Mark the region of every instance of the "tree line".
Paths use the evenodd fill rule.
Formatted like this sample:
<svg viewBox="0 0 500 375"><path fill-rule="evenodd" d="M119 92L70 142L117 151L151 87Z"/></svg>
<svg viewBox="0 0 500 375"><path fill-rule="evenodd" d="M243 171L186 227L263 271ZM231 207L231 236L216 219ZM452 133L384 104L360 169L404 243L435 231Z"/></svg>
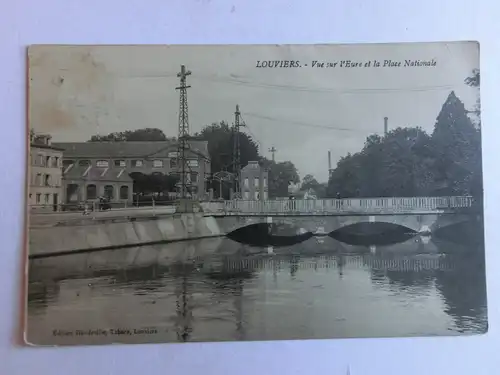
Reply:
<svg viewBox="0 0 500 375"><path fill-rule="evenodd" d="M389 132L385 136L373 135L367 137L363 148L359 152L341 157L328 182L327 195L332 197L339 193L344 197L432 196L471 195L482 200L482 190L481 131L480 120L474 122L469 115L480 115L479 98L474 109L469 111L465 107L463 103L452 90L448 96L437 117L432 134L428 134L419 127L400 127ZM465 79L465 84L478 88L480 84L480 70L475 70L470 77Z"/></svg>

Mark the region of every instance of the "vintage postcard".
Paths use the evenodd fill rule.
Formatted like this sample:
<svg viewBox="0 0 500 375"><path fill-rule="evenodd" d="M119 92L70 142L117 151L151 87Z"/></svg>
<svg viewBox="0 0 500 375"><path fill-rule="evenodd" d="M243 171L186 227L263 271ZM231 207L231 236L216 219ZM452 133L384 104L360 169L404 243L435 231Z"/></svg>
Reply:
<svg viewBox="0 0 500 375"><path fill-rule="evenodd" d="M328 45L96 46L38 45L29 47L29 148L27 192L29 248L25 340L30 345L77 345L127 343L147 343L469 335L486 333L488 327L485 264L481 146L479 44L475 42Z"/></svg>

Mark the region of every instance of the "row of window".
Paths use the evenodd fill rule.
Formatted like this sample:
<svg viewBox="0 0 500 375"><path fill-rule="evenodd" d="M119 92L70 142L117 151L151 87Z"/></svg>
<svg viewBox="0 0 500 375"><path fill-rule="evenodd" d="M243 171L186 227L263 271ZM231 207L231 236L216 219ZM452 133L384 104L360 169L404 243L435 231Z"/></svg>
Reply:
<svg viewBox="0 0 500 375"><path fill-rule="evenodd" d="M35 194L35 204L58 204L58 194L48 194L50 193L44 194L39 193ZM32 195L33 194L29 194L29 198L31 201Z"/></svg>
<svg viewBox="0 0 500 375"><path fill-rule="evenodd" d="M250 199L250 195L248 191L246 191L245 193L244 191L243 199L249 200ZM261 197L259 197L259 192L255 191L254 194L253 199L257 200ZM264 192L264 196L263 199L266 200L268 199L268 193L266 192Z"/></svg>
<svg viewBox="0 0 500 375"><path fill-rule="evenodd" d="M31 181L30 182L32 186L59 186L61 185L61 181L60 177L59 179L48 174L36 173L38 174L33 175L32 173L31 177Z"/></svg>
<svg viewBox="0 0 500 375"><path fill-rule="evenodd" d="M158 159L152 160L153 168L164 168L164 160ZM107 168L110 164L108 160L96 160L96 166L100 168ZM127 167L127 161L125 160L114 160L114 167ZM142 160L131 160L131 167L144 167L144 161ZM198 167L200 162L196 159L192 159L187 161L189 167ZM79 166L88 166L92 165L91 160L79 160L78 163ZM67 167L70 165L75 164L75 161L70 159L65 159L62 166ZM169 159L170 168L177 168L177 159Z"/></svg>
<svg viewBox="0 0 500 375"><path fill-rule="evenodd" d="M49 156L41 154L34 155L32 154L30 155L31 161L31 165L34 166L39 166L43 167L54 168L60 167L60 158L55 156Z"/></svg>
<svg viewBox="0 0 500 375"><path fill-rule="evenodd" d="M256 177L254 179L254 187L259 187L259 179L260 178ZM244 184L245 188L248 188L249 186L249 178L245 178ZM264 177L263 180L263 186L266 187L267 185L267 178Z"/></svg>

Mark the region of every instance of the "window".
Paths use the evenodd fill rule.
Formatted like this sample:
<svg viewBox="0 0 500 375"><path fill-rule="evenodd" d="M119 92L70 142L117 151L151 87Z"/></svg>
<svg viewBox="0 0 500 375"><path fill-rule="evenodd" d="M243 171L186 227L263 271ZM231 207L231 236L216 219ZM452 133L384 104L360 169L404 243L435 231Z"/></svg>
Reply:
<svg viewBox="0 0 500 375"><path fill-rule="evenodd" d="M267 185L267 179L268 178L264 177L263 182L263 186L266 187Z"/></svg>
<svg viewBox="0 0 500 375"><path fill-rule="evenodd" d="M90 166L91 164L90 160L80 160L78 164L80 166Z"/></svg>
<svg viewBox="0 0 500 375"><path fill-rule="evenodd" d="M133 166L136 167L142 167L143 165L143 161L141 160L134 160L133 162Z"/></svg>
<svg viewBox="0 0 500 375"><path fill-rule="evenodd" d="M38 164L36 165L43 166L44 166L44 160L45 160L43 155L42 154L38 154Z"/></svg>
<svg viewBox="0 0 500 375"><path fill-rule="evenodd" d="M265 190L264 195L264 200L267 200L268 198L268 194Z"/></svg>
<svg viewBox="0 0 500 375"><path fill-rule="evenodd" d="M254 199L257 200L259 199L259 193L260 192L256 191L254 193Z"/></svg>
<svg viewBox="0 0 500 375"><path fill-rule="evenodd" d="M63 162L63 167L65 167L65 168L75 163L74 160L66 159L64 159Z"/></svg>
<svg viewBox="0 0 500 375"><path fill-rule="evenodd" d="M199 163L197 159L192 159L187 161L189 162L187 163L189 167L198 167L199 165Z"/></svg>
<svg viewBox="0 0 500 375"><path fill-rule="evenodd" d="M39 194L38 192L36 195L36 204L40 204L41 196L40 192Z"/></svg>
<svg viewBox="0 0 500 375"><path fill-rule="evenodd" d="M45 164L47 167L51 167L52 166L51 163L51 158L50 156L46 156L45 160Z"/></svg>
<svg viewBox="0 0 500 375"><path fill-rule="evenodd" d="M50 186L51 180L51 176L47 174L47 175L44 176L44 186Z"/></svg>
<svg viewBox="0 0 500 375"><path fill-rule="evenodd" d="M245 188L248 188L249 186L249 181L248 176L246 179L245 177L244 184Z"/></svg>
<svg viewBox="0 0 500 375"><path fill-rule="evenodd" d="M177 158L178 156L178 152L169 152L168 155L169 158Z"/></svg>
<svg viewBox="0 0 500 375"><path fill-rule="evenodd" d="M42 184L42 175L41 173L37 173L35 177L35 181L34 185L39 186Z"/></svg>
<svg viewBox="0 0 500 375"><path fill-rule="evenodd" d="M104 188L104 196L111 200L114 196L114 190L112 185L106 185Z"/></svg>
<svg viewBox="0 0 500 375"><path fill-rule="evenodd" d="M163 161L161 160L153 160L153 167L156 168L162 168L163 166Z"/></svg>
<svg viewBox="0 0 500 375"><path fill-rule="evenodd" d="M115 160L114 163L115 166L118 167L126 167L126 161L124 160Z"/></svg>
<svg viewBox="0 0 500 375"><path fill-rule="evenodd" d="M109 164L107 160L99 160L96 162L96 166L102 168L106 168L110 165Z"/></svg>
<svg viewBox="0 0 500 375"><path fill-rule="evenodd" d="M249 193L250 192L246 191L244 193L244 199L247 200L249 199Z"/></svg>
<svg viewBox="0 0 500 375"><path fill-rule="evenodd" d="M96 199L97 197L97 192L96 185L92 184L91 185L87 185L86 192L87 200Z"/></svg>
<svg viewBox="0 0 500 375"><path fill-rule="evenodd" d="M49 203L50 195L51 194L45 194L45 204L48 204Z"/></svg>
<svg viewBox="0 0 500 375"><path fill-rule="evenodd" d="M53 167L57 167L55 168L59 167L59 157L54 157L53 160Z"/></svg>
<svg viewBox="0 0 500 375"><path fill-rule="evenodd" d="M259 179L260 178L256 177L254 179L254 185L257 189L259 186Z"/></svg>
<svg viewBox="0 0 500 375"><path fill-rule="evenodd" d="M125 200L129 199L128 198L129 191L129 187L125 185L120 187L120 199Z"/></svg>
<svg viewBox="0 0 500 375"><path fill-rule="evenodd" d="M191 183L197 183L198 181L198 173L191 173L190 175L190 179Z"/></svg>
<svg viewBox="0 0 500 375"><path fill-rule="evenodd" d="M177 168L177 159L170 159L170 168L172 169Z"/></svg>

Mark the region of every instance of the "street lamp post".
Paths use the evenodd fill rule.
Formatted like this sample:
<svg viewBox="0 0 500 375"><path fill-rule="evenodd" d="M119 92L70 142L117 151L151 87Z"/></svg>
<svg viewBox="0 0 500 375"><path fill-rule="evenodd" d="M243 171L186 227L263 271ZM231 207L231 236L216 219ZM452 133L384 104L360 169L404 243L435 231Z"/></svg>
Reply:
<svg viewBox="0 0 500 375"><path fill-rule="evenodd" d="M224 181L230 182L234 180L233 174L229 172L225 171L222 171L215 173L213 176L214 179L219 181L220 190L219 193L219 198L222 199L223 199L222 188L223 184L223 180Z"/></svg>

